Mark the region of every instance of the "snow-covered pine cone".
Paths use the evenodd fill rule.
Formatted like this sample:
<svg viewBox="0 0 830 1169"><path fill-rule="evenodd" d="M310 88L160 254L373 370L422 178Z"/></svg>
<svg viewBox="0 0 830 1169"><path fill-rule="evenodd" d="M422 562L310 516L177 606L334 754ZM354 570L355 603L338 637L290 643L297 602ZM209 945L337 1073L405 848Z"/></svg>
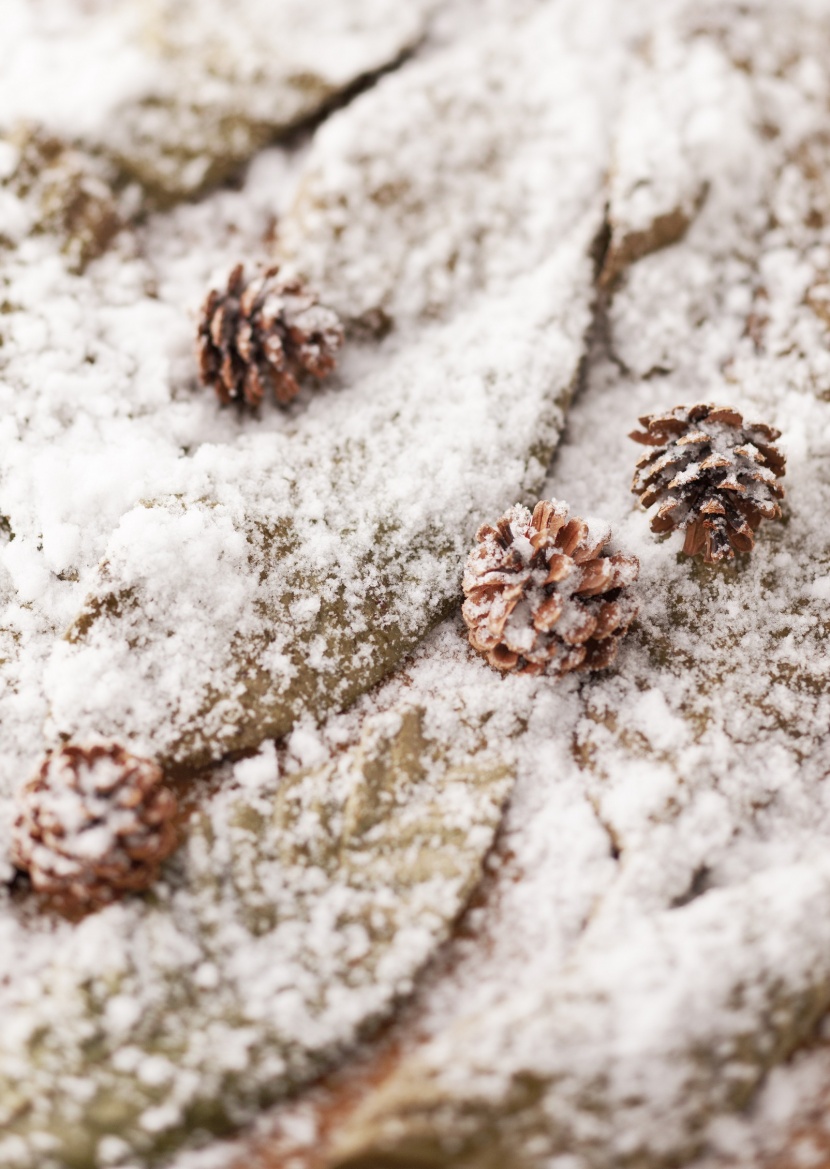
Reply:
<svg viewBox="0 0 830 1169"><path fill-rule="evenodd" d="M667 532L678 528L685 529L684 552L691 556L702 554L707 565L733 558L735 552L750 552L755 544L755 532L763 519L779 519L784 490L778 481L785 473L785 456L774 444L781 432L763 423L745 423L741 414L733 408L705 404L678 406L669 412L644 416L639 420L644 430L631 432L631 438L652 448L638 460L632 487L645 508L660 504L650 524L653 532Z"/></svg>
<svg viewBox="0 0 830 1169"><path fill-rule="evenodd" d="M122 892L145 889L152 883L159 865L177 845L177 800L171 791L162 785L163 773L154 762L131 755L117 744L99 743L84 747L67 744L47 755L37 774L22 788L12 839L12 862L27 871L36 890L49 896L58 907L84 909L109 903Z"/></svg>
<svg viewBox="0 0 830 1169"><path fill-rule="evenodd" d="M321 379L334 369L336 354L344 339L343 328L335 312L325 307L299 281L280 279L278 268L270 268L249 279L245 277L243 264L239 264L232 270L225 291L211 290L203 306L198 335L199 373L204 384L213 386L223 404L238 402L256 408L270 386L278 404L287 404L300 392L299 378L305 373Z"/></svg>
<svg viewBox="0 0 830 1169"><path fill-rule="evenodd" d="M567 504L554 500L537 502L532 514L525 506L512 506L495 525L482 525L476 536L478 543L468 557L463 580L465 599L462 612L469 631L469 642L497 669L560 676L574 670L599 670L611 664L616 656L619 642L637 614L638 604L627 588L638 578L639 561L633 556L602 554L611 534L606 525L570 517Z"/></svg>

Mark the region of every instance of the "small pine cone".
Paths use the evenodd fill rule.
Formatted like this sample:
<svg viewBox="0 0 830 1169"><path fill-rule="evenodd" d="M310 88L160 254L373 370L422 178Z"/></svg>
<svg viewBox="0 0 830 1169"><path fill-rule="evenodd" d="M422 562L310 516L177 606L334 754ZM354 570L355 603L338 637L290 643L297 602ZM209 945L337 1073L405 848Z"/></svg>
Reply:
<svg viewBox="0 0 830 1169"><path fill-rule="evenodd" d="M570 517L568 505L554 500L538 502L533 512L522 506L511 507L495 525L483 525L476 534L478 544L468 557L463 580L465 598L462 613L469 630L469 643L499 670L560 676L574 670L599 670L613 663L619 642L637 614L637 602L626 590L638 577L638 559L620 554L602 555L611 533L607 526Z"/></svg>
<svg viewBox="0 0 830 1169"><path fill-rule="evenodd" d="M683 550L689 556L702 554L706 565L734 558L734 552L752 552L756 531L763 519L780 519L779 501L785 494L778 480L785 474L785 456L774 444L781 432L763 423L745 423L741 414L732 408L705 404L677 407L666 413L644 416L639 420L644 430L631 432L631 438L652 448L638 462L632 486L644 507L660 504L651 522L651 530L659 533L681 528L686 532Z"/></svg>
<svg viewBox="0 0 830 1169"><path fill-rule="evenodd" d="M171 791L162 785L163 773L154 762L131 755L116 744L101 743L86 747L67 744L47 755L37 775L25 785L19 796L20 806L12 835L12 862L29 873L34 889L49 896L59 908L81 910L105 905L122 892L145 889L152 883L159 865L177 846L177 800Z"/></svg>
<svg viewBox="0 0 830 1169"><path fill-rule="evenodd" d="M211 290L204 304L198 335L198 353L201 379L205 385L213 385L222 404L237 402L257 408L270 385L278 404L285 405L300 392L299 378L305 373L321 379L333 370L336 354L344 339L343 327L333 311L319 304L316 297L295 280L279 279L278 268L270 268L250 279L245 278L243 265L239 264L232 270L225 292Z"/></svg>

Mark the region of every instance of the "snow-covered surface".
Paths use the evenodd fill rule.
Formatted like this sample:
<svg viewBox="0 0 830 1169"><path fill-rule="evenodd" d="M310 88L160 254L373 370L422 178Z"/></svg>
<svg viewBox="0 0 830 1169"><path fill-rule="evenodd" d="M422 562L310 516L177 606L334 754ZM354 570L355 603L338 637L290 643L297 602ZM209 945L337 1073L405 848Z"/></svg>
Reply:
<svg viewBox="0 0 830 1169"><path fill-rule="evenodd" d="M296 731L280 766L273 744L224 772L222 786L189 822L186 843L155 886L152 899L127 901L72 925L4 906L0 927L3 978L0 1005L6 1023L0 1043L0 1161L4 1167L155 1163L164 1150L251 1119L264 1102L278 1098L331 1064L339 1049L390 1011L441 939L479 878L481 859L491 844L511 782L510 767L479 747L470 726L457 719L449 742L434 740L430 722L419 708L400 706L364 723L359 746L317 766L300 767L315 751ZM121 1152L109 1156L115 1135Z"/></svg>
<svg viewBox="0 0 830 1169"><path fill-rule="evenodd" d="M327 387L305 393L284 413L268 402L259 417L221 410L212 392L196 385L194 317L207 287L238 259L260 256L305 156L276 151L256 161L243 188L124 231L110 251L80 274L67 271L54 236L20 230L16 249L3 252L3 465L0 510L4 517L3 874L17 789L57 731L80 737L111 732L144 754L218 758L229 746L258 746L266 733L250 692L265 677L284 731L306 706L343 705L342 674L363 690L389 664L371 639L390 629L402 653L454 602L462 563L479 520L509 499L536 495L575 381L594 295L592 246L602 221L602 182L608 135L593 103L579 117L585 78L572 68L550 78L550 106L569 104L574 116L540 121L539 134L551 144L547 186L575 159L556 214L543 183L531 195L506 189L503 206L537 212L535 229L504 246L514 283L493 297L462 284L441 321L401 321L384 342L355 340ZM98 1138L117 1133L126 1156L147 1157L184 1139L199 1122L213 1129L250 1115L252 1102L284 1093L312 1074L368 1024L389 1013L462 905L494 833L507 784L504 772L482 777L469 760L481 741L444 723L440 750L421 793L407 791L381 821L349 826L352 774L344 764L342 834L367 835L356 860L344 843L327 869L312 848L315 818L339 823L331 774L319 773L302 815L267 825L262 848L245 836L228 777L150 900L131 900L77 926L54 922L19 894L3 893L3 1011L18 1021L0 1040L5 1159L26 1165L37 1155L83 1163L121 1156ZM486 78L458 69L455 51L416 68L418 95L446 94L454 83L524 123L525 109L513 54L485 33ZM443 141L400 166L417 177L424 198L436 196ZM479 160L493 131L483 116L474 130L480 149L455 173L458 189L477 189ZM477 227L459 217L443 241L464 250ZM295 677L295 660L315 686L283 700ZM444 251L421 268L427 283L449 259ZM442 776L457 755L466 768L451 785ZM365 100L396 106L401 98L382 89ZM98 598L103 612L90 631L80 628ZM60 1019L43 1047L39 1019ZM339 747L359 736L357 725L339 735ZM291 746L309 763L302 739L296 731ZM71 644L60 637L80 611ZM498 100L488 90L494 76L503 82Z"/></svg>
<svg viewBox="0 0 830 1169"><path fill-rule="evenodd" d="M157 557L154 581L177 602L193 573L237 586L195 613L189 642L213 656L246 600L244 576L215 574L220 554L244 561L235 534L191 507L168 545L140 499L219 494L239 518L275 463L303 469L295 491L303 548L348 572L353 547L311 540L314 506L332 484L326 461L342 434L370 450L348 490L401 515L415 534L426 517L459 533L509 506L533 412L524 394L550 375L534 349L547 313L568 321L574 365L590 296L582 273L607 170L615 241L638 236L597 324L586 380L543 492L611 524L617 547L640 558L640 616L609 675L559 681L497 676L467 647L460 619L448 619L386 685L320 727L304 721L287 741L286 770L323 764L358 737L362 721L405 700L422 705L436 741L453 741L459 713L483 730L486 747L516 755L517 777L487 898L421 986L414 1023L402 1032L400 1069L334 1134L331 1163L356 1148L375 1158L423 1133L451 1158L454 1131L501 1149L503 1163L592 1169L625 1154L645 1165L700 1154L706 1167L771 1149L828 1076L826 1058L808 1055L771 1073L751 1115L725 1120L809 1031L827 1004L830 967L827 758L830 456L830 251L828 34L825 5L806 1L700 4L551 0L528 31L499 29L506 93L492 119L469 100L477 75L492 85L499 55L487 37L472 45L469 19L444 17L426 63L409 66L321 128L308 159L274 151L259 156L244 187L151 219L78 277L66 274L54 240L31 237L2 257L0 507L16 537L2 547L0 859L16 788L41 752L46 662L59 726L112 709L123 727L126 698L140 693L123 647L94 661L54 644L80 608L104 552L119 569ZM262 243L293 197L295 172L302 171L286 247L353 319L381 306L398 327L384 340L355 341L332 387L283 416L269 410L255 423L222 411L194 385L188 305L195 308L209 280ZM628 489L637 449L626 437L639 415L700 399L726 402L779 428L788 462L785 523L762 528L751 560L714 572L678 557L679 537L655 540ZM60 953L62 987L72 994L101 961L127 960L140 911L130 902L75 927L39 921L9 896L0 901L4 987L17 1053L40 1025L73 1042L67 1018L49 1012L66 999L32 993ZM159 938L126 995L96 983L110 1048L152 1002L159 968L201 970L178 923L201 893L171 881L152 916ZM165 686L188 697L203 675L172 638L161 687L128 732L151 743L165 732ZM187 1068L122 1047L123 1069L179 1105L193 1088ZM444 566L430 553L412 579L398 616L405 622L458 572L462 535ZM267 795L277 772L268 746L202 809L221 826L236 783ZM430 77L443 77L441 38L468 42L450 49L455 96L439 120L421 107ZM285 1137L321 1153L314 1110L301 1102L273 1118ZM540 304L547 277L570 253L577 299ZM506 1114L507 1089L531 1075L542 1088L517 1121ZM326 1040L348 1039L367 1004L342 1001ZM369 981L370 1015L393 995L401 971ZM170 553L187 524L198 559L182 574ZM467 217L458 176L488 163ZM234 1060L233 1026L210 1032L211 1053ZM97 1150L100 1163L133 1164L115 1135ZM481 411L484 370L513 372ZM387 399L394 392L415 446L395 436ZM215 1147L197 1162L228 1165L246 1153ZM83 1070L61 1090L80 1102L91 1090ZM147 1130L177 1125L179 1115L152 1113ZM492 125L494 153L476 153L482 127ZM206 969L201 1010L219 1009ZM209 880L215 865L205 854L192 863ZM334 934L314 936L323 958ZM349 214L332 218L339 190ZM299 607L296 629L314 616Z"/></svg>
<svg viewBox="0 0 830 1169"><path fill-rule="evenodd" d="M553 8L508 39L484 33L477 52L451 50L386 81L329 124L312 148L299 187L321 189L308 231L308 255L296 244L310 215L301 195L283 226L298 268L312 269L322 241L341 232L342 202L355 204L341 270L310 272L323 303L340 305L362 263L368 272L396 268L402 249L413 259L406 304L390 304L372 277L356 300L359 316L390 309L396 323L385 340L346 346L336 379L268 425L212 413L203 439L195 427L184 439L177 420L186 405L192 419L193 388L172 383L172 402L147 412L147 441L165 427L165 444L146 465L153 477L107 536L101 570L85 579L92 595L68 643L56 649L46 675L52 733L126 735L139 751L190 762L255 744L266 733L284 733L301 709L323 714L378 679L455 602L459 573L475 529L507 500L528 499L538 491L579 366L594 293L592 247L601 225L603 164L608 146L602 91L590 102L599 65L562 48L568 68L546 73L547 101L536 91L531 105L515 58L536 53L540 72L550 45L570 27ZM446 141L430 132L446 103L458 109L465 145L451 176L456 212L422 244L423 224L410 208L401 222L396 200L375 201L378 167L396 166L394 186L414 193L420 206L443 202ZM414 101L428 108L415 150L389 154L388 121ZM522 223L522 232L483 234L478 220L463 215L464 197L484 193L505 224ZM528 186L502 180L543 143L547 146ZM171 308L184 341L188 324L179 305ZM362 167L352 160L361 141L369 161ZM492 273L476 288L472 273L486 266ZM394 251L383 242L393 234L408 246ZM123 432L131 444L138 423L132 417ZM488 152L494 157L492 171L481 173ZM223 421L225 442L211 441ZM509 135L511 120L524 132Z"/></svg>
<svg viewBox="0 0 830 1169"><path fill-rule="evenodd" d="M607 1164L609 1155L636 1152L642 1162L695 1151L708 1116L747 1098L768 1064L779 1059L809 1026L826 999L830 937L818 907L826 895L828 671L823 597L827 572L827 391L830 385L826 324L812 306L810 289L826 265L827 189L814 177L828 103L827 74L816 56L819 33L805 5L790 15L803 40L757 77L720 62L732 98L724 106L701 174L708 193L682 243L640 260L611 298L604 342L596 346L585 391L573 411L547 490L583 513L602 514L611 522L620 545L642 560L640 629L623 648L615 676L559 689L542 731L528 733L526 762L509 815L505 848L513 857L498 887L498 905L481 925L489 950L461 943L462 963L426 997L426 1025L437 1037L361 1110L341 1147L381 1150L433 1126L431 1141L464 1130L464 1110L480 1106L479 1131L494 1139L488 1111L506 1105L508 1085L528 1072L550 1083L544 1104L550 1131L539 1135L540 1113L524 1118L535 1139L532 1165L566 1150L577 1164ZM781 428L788 457L786 529L763 532L752 559L729 573L708 571L677 557L678 541L648 538L646 518L624 497L637 450L625 437L638 415L703 398L726 401ZM776 24L778 8L758 5L747 15L730 6L720 15L733 37L771 44L757 29ZM599 849L586 861L587 832L575 838L569 819L580 806L607 835L618 862ZM429 1102L458 1099L446 1123ZM683 20L654 36L685 35ZM512 678L501 686L503 702L520 683ZM513 988L498 972L510 969Z"/></svg>
<svg viewBox="0 0 830 1169"><path fill-rule="evenodd" d="M413 0L402 6L394 0L326 0L326 4L310 5L303 0L238 0L231 13L221 0L19 0L5 0L0 48L0 130L29 121L102 153L161 201L183 197L228 174L268 139L318 112L344 90L397 61L423 38L434 0Z"/></svg>

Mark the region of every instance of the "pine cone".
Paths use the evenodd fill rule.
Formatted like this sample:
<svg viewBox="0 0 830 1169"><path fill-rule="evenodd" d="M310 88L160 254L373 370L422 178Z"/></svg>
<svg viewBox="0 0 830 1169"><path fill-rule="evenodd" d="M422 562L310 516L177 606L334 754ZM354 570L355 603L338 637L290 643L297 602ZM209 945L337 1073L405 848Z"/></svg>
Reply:
<svg viewBox="0 0 830 1169"><path fill-rule="evenodd" d="M50 896L59 908L90 909L114 900L118 893L143 889L152 883L158 866L177 846L177 801L172 792L162 786L163 773L152 761L135 757L114 743L81 747L68 744L47 755L37 775L23 787L12 839L12 862L28 872L35 889Z"/></svg>
<svg viewBox="0 0 830 1169"><path fill-rule="evenodd" d="M599 670L611 664L616 656L619 641L637 614L637 602L625 591L637 578L640 565L635 557L601 554L611 534L605 525L570 518L568 505L554 500L538 502L533 512L522 506L511 507L495 526L483 525L477 533L478 546L470 553L462 582L466 598L461 612L469 630L470 644L500 670L518 669L520 673L562 675L574 670Z"/></svg>
<svg viewBox="0 0 830 1169"><path fill-rule="evenodd" d="M645 507L660 505L650 525L653 532L666 532L682 527L686 532L683 550L690 557L702 553L707 565L734 558L734 552L750 552L755 544L755 532L763 519L778 519L782 513L778 502L785 493L778 480L785 472L785 455L773 444L781 432L761 423L745 423L741 414L732 408L705 404L677 407L667 413L643 416L639 421L645 430L632 432L630 438L654 448L639 459L631 487Z"/></svg>
<svg viewBox="0 0 830 1169"><path fill-rule="evenodd" d="M297 281L279 279L278 268L271 268L248 280L240 263L232 270L225 292L211 290L203 307L198 339L200 374L205 385L213 385L222 403L239 402L255 408L260 404L269 384L278 403L285 405L300 392L299 378L305 373L321 379L335 367L335 355L344 340L343 328L336 314L318 303L317 298Z"/></svg>

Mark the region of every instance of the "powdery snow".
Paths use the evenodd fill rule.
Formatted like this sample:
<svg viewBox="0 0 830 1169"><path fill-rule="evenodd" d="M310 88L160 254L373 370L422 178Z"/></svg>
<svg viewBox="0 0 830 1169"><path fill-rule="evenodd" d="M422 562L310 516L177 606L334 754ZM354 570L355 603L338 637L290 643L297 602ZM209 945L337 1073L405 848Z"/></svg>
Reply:
<svg viewBox="0 0 830 1169"><path fill-rule="evenodd" d="M320 726L303 719L280 748L284 774L324 763L404 699L421 704L435 740L453 739L460 718L481 727L486 747L514 758L518 774L485 905L426 977L401 1038L405 1055L395 1089L416 1099L427 1078L460 1107L474 1099L495 1115L510 1079L530 1068L547 1084L548 1130L526 1158L541 1166L566 1148L576 1169L634 1153L645 1163L702 1153L706 1168L770 1146L828 1074L821 1052L772 1073L751 1117L723 1119L810 1028L830 977L828 833L826 599L830 571L827 287L830 253L826 190L827 36L819 3L579 5L557 0L526 40L510 44L531 104L542 100L557 50L537 34L560 8L569 32L561 84L573 83L573 105L550 113L565 155L591 144L590 176L612 168L610 222L621 240L680 208L683 239L634 263L600 315L586 378L543 493L612 524L616 547L640 558L640 618L609 675L560 682L495 675L467 646L459 619L444 622L386 685ZM379 139L415 140L407 182L455 157L476 157L457 107L438 128L419 110L417 94L444 52L434 46L430 60L401 72L322 129L309 161L274 149L257 158L244 187L153 218L80 276L68 275L50 238L29 238L3 259L0 508L15 539L1 536L0 866L16 788L41 752L46 661L57 706L75 715L135 701L128 675L67 674L72 655L54 642L82 604L102 555L156 565L172 600L198 571L210 602L183 615L208 658L249 603L237 530L252 482L296 503L305 550L325 565L341 548L318 530L338 442L381 444L347 486L419 524L457 521L460 507L492 520L513 500L490 470L531 416L522 391L548 374L524 356L539 285L521 273L533 248L568 249L556 223L584 231L572 255L583 257L593 221L570 189L540 201L528 240L514 232L526 204L518 198L499 221L502 183L544 190L530 140L472 207L481 236L442 284L422 278L421 258L397 242L420 222L439 271L465 207L446 166L447 213L416 203L381 219L368 193L394 177L395 157ZM69 1047L90 1037L66 1005L91 978L116 1069L166 1100L141 1115L147 1134L175 1126L200 1077L240 1071L269 1022L291 1020L308 976L247 941L231 960L239 923L219 912L220 962L201 952L183 924L204 901L199 889L171 878L137 936L138 907L129 901L75 927L39 922L4 894L0 904L0 959L7 973L6 1052L24 1052L34 1028L53 1028L56 1044L37 1072L50 1081ZM241 255L260 251L274 215L288 209L296 169L307 168L292 223L299 233L290 250L355 317L381 302L400 329L385 341L356 343L331 389L254 423L217 407L194 383L189 307ZM679 537L656 541L628 488L638 448L625 437L641 414L700 399L722 401L780 428L788 460L786 524L763 526L750 561L712 573L678 557ZM210 1023L190 1064L150 1056L128 1038L155 1003L161 980L190 971ZM303 1015L300 1047L352 1039L355 1020L382 1009L433 944L419 922L409 952L351 997L334 998L321 1031ZM269 747L236 767L201 810L220 829L239 788L271 809L278 787L275 751ZM363 938L331 931L335 909L326 901L319 918L296 917L319 962L361 961ZM397 1120L394 1093L376 1095L336 1139L359 1147ZM286 1107L272 1119L287 1146L312 1147L318 1139L313 1102ZM432 555L416 565L406 603L412 619L451 578ZM221 496L224 514L168 509L162 524L139 501L177 493L195 501L208 490ZM354 211L354 237L305 220L341 188ZM250 997L245 1027L228 1027L217 988L231 967ZM158 664L159 693L191 687L195 668L170 650ZM421 444L415 449L378 426L391 392ZM48 1137L40 1150L9 1137L8 1163L48 1165ZM194 830L186 861L207 882L218 865ZM492 416L481 407L481 377L510 368ZM96 1149L99 1164L133 1164L133 1150L110 1135ZM232 1164L238 1147L181 1158L181 1169ZM91 1088L83 1068L61 1088L80 1110ZM578 356L589 295L576 307L567 364ZM149 703L135 723L137 738L164 735ZM449 49L472 74L484 48ZM637 111L652 94L668 96L640 127ZM272 1078L284 1073L275 1047L259 1066ZM175 561L183 540L197 558L185 574ZM674 100L669 82L679 61L684 93ZM95 980L129 970L125 990ZM303 597L296 623L313 622L313 602ZM61 993L37 993L51 968ZM501 146L523 129L497 125ZM303 471L275 484L275 467ZM473 469L464 430L477 434ZM439 408L445 431L422 421Z"/></svg>

